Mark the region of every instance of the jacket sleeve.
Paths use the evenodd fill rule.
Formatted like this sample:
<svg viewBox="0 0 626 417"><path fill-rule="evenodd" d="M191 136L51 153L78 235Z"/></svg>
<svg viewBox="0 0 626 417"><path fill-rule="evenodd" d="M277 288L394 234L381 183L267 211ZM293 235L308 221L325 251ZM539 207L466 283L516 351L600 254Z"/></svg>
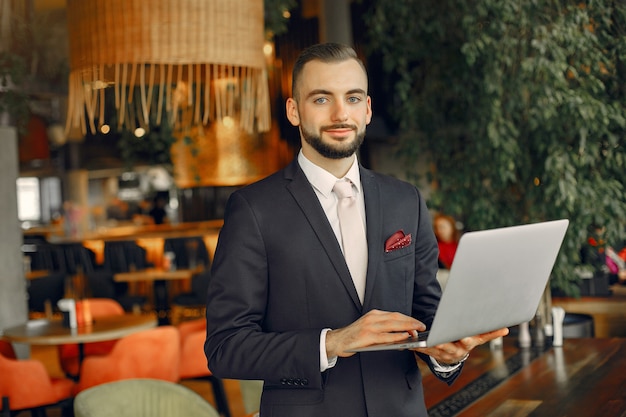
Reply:
<svg viewBox="0 0 626 417"><path fill-rule="evenodd" d="M222 378L263 380L268 384L280 384L286 381L299 381L303 387L321 386L321 374L319 368L319 341L321 329L316 328L278 332L268 330L264 322L268 313L269 274L268 257L257 215L242 193L235 192L229 200L224 221L214 259L207 297L207 337L205 343L205 352L210 370L217 376Z"/></svg>

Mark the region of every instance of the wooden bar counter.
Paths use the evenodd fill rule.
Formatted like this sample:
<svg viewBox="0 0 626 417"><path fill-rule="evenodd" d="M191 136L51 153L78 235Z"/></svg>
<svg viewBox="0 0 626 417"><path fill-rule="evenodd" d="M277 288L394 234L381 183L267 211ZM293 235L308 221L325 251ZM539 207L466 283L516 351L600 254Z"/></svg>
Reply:
<svg viewBox="0 0 626 417"><path fill-rule="evenodd" d="M424 388L430 417L449 416L470 417L531 416L535 417L596 416L626 416L626 339L619 338L565 339L563 347L534 347L530 349L517 349L515 337L508 336L502 349L490 349L488 345L479 347L472 352L459 379L450 387L436 380L428 370L424 369Z"/></svg>
<svg viewBox="0 0 626 417"><path fill-rule="evenodd" d="M105 227L76 236L64 236L52 233L45 235L50 243L81 243L96 254L96 263L102 264L104 255L104 243L107 241L132 240L146 249L148 261L159 267L163 257L163 246L165 239L189 236L202 236L212 258L217 241L217 237L224 221L219 219L209 221L154 225L143 225L127 224L110 227Z"/></svg>
<svg viewBox="0 0 626 417"><path fill-rule="evenodd" d="M620 285L615 285L611 287L612 295L605 297L583 297L579 298L559 297L553 297L552 302L554 306L562 306L566 312L571 313L587 314L593 317L595 333L595 337L626 337L626 286Z"/></svg>

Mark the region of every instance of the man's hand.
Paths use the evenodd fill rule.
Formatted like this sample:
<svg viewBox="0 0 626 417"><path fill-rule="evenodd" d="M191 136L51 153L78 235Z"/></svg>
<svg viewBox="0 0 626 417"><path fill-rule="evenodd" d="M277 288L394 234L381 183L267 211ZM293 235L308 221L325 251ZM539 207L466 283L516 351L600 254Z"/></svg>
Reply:
<svg viewBox="0 0 626 417"><path fill-rule="evenodd" d="M328 358L337 357L348 357L355 354L352 352L346 352L346 350L364 347L379 343L388 343L401 341L412 335L416 335L420 331L424 331L426 327L423 323L416 319L397 312L388 312L377 310L371 310L353 323L346 327L339 329L329 331L326 336L326 350Z"/></svg>
<svg viewBox="0 0 626 417"><path fill-rule="evenodd" d="M427 348L418 348L413 350L430 356L442 365L458 363L460 361L473 349L477 346L488 342L499 337L506 336L509 332L509 328L504 328L495 331L474 336L464 338L456 342L447 343Z"/></svg>

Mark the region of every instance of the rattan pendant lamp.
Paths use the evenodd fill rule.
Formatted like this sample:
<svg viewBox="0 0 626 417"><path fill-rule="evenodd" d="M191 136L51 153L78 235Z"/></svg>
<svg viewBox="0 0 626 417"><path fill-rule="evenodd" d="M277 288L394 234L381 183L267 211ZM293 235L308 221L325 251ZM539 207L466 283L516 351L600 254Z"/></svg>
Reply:
<svg viewBox="0 0 626 417"><path fill-rule="evenodd" d="M70 70L67 129L95 132L99 126L107 123L105 109L112 106L104 100L114 100L118 127L133 129L139 125L147 127L151 118L159 125L166 116L172 125L180 122L183 116L195 126L208 125L215 121L236 120L243 131L249 134L269 131L270 125L270 102L263 50L264 36L263 0L68 0L67 5L70 52ZM115 94L104 94L112 88Z"/></svg>

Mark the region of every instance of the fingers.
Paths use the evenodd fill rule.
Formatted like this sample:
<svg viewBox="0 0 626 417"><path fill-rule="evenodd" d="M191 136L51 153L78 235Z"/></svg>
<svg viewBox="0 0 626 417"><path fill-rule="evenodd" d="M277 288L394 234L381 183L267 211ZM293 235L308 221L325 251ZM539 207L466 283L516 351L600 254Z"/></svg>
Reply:
<svg viewBox="0 0 626 417"><path fill-rule="evenodd" d="M510 329L506 328L502 328L494 331L485 333L475 336L462 339L460 342L470 350L477 346L488 342L491 340L508 335Z"/></svg>
<svg viewBox="0 0 626 417"><path fill-rule="evenodd" d="M456 342L446 343L430 348L425 348L415 349L415 350L428 355L432 357L440 363L445 364L458 362L477 346L478 346L496 338L506 336L509 332L508 327L491 332L485 333L480 335L463 338L463 339Z"/></svg>
<svg viewBox="0 0 626 417"><path fill-rule="evenodd" d="M427 328L422 322L412 317L396 312L389 312L378 310L371 310L354 323L361 324L370 331L378 333L397 332L404 332L423 331Z"/></svg>
<svg viewBox="0 0 626 417"><path fill-rule="evenodd" d="M425 330L425 325L418 320L400 313L394 312L388 312L377 310L372 310L353 323L346 327L328 332L326 336L326 346L329 357L337 356L344 357L350 356L354 354L345 350L364 347L379 343L387 343L400 341L405 339L410 335L416 335L417 332Z"/></svg>
<svg viewBox="0 0 626 417"><path fill-rule="evenodd" d="M459 342L447 343L429 348L421 348L414 350L423 353L435 359L439 364L452 364L461 361L468 354L471 349L468 349Z"/></svg>

